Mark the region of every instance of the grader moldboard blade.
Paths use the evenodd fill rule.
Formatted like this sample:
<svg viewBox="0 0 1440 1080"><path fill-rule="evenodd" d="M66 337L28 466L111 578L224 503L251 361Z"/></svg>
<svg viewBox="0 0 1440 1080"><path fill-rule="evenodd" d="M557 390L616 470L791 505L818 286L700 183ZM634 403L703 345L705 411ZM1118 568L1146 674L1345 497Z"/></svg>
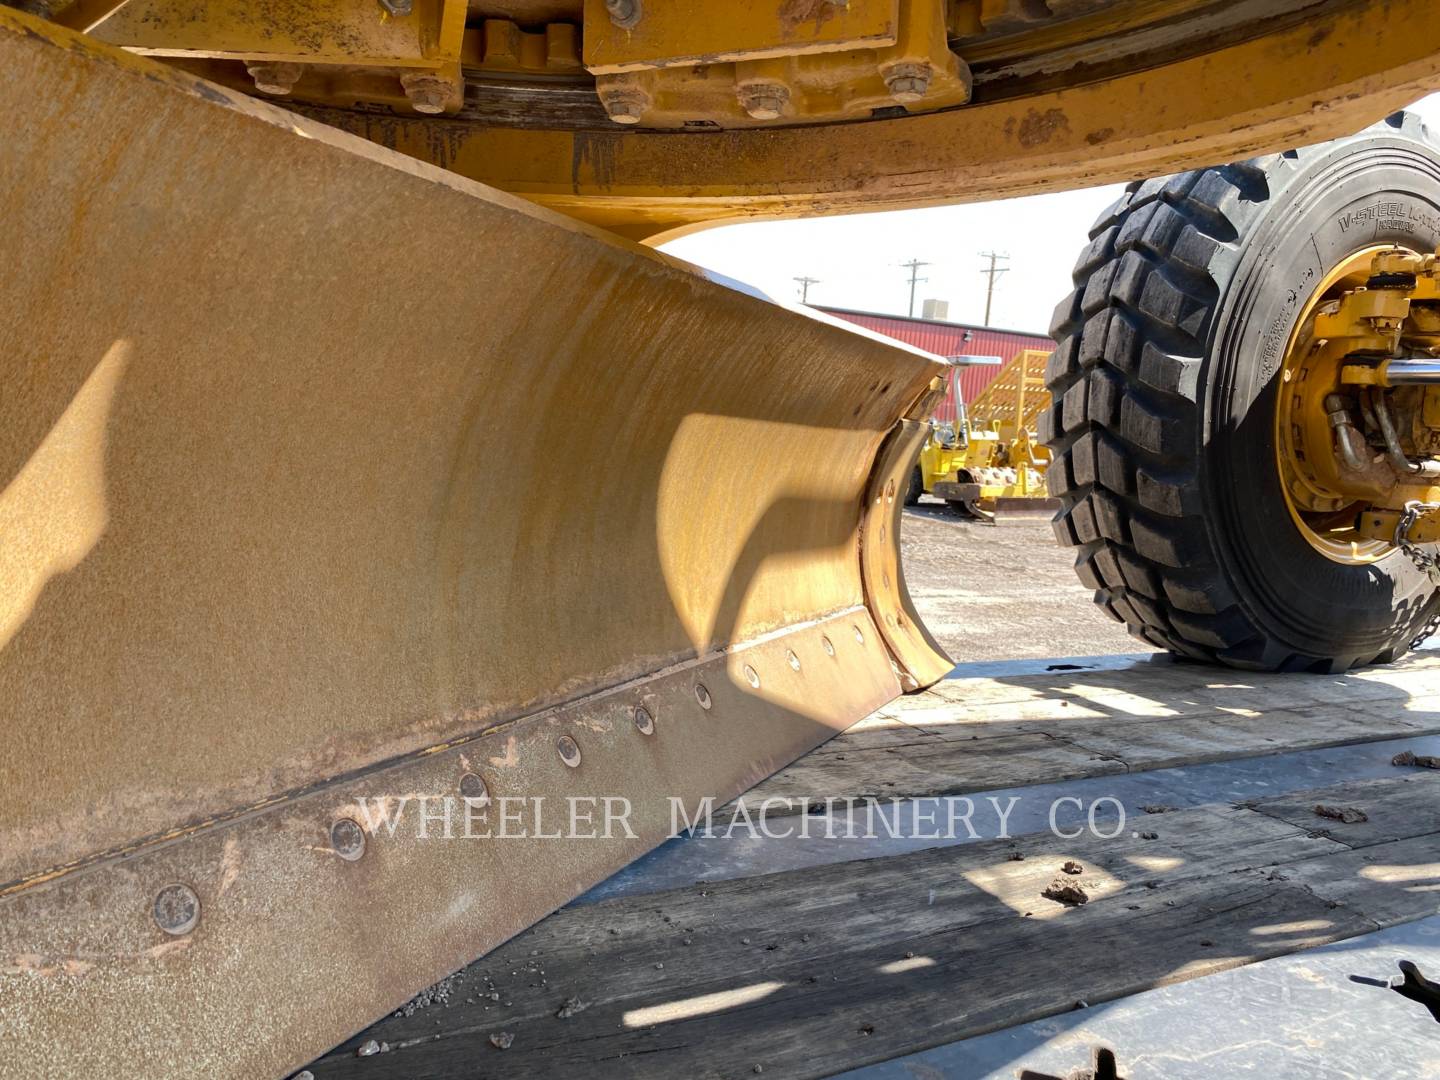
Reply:
<svg viewBox="0 0 1440 1080"><path fill-rule="evenodd" d="M0 9L0 90L10 122L0 149L4 378L0 404L0 683L6 750L0 776L0 1076L282 1076L619 868L670 834L672 795L693 815L702 797L729 798L910 686L932 682L949 666L910 610L897 560L899 501L939 364L751 298L638 247L332 129ZM477 832L496 831L501 798L630 800L629 830L589 839L545 839L558 819L515 818L523 837L451 838L414 815L417 796L472 798ZM377 808L395 811L393 834L375 825Z"/></svg>

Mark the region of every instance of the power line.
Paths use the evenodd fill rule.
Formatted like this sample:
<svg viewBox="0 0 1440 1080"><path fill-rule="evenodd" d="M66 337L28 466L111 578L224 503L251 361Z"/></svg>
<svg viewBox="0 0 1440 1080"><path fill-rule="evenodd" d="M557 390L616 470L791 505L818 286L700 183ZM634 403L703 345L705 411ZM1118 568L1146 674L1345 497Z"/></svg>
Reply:
<svg viewBox="0 0 1440 1080"><path fill-rule="evenodd" d="M921 261L916 258L899 266L910 269L909 288L909 307L908 314L913 317L916 285L927 281L929 278L917 277L919 268L932 264Z"/></svg>
<svg viewBox="0 0 1440 1080"><path fill-rule="evenodd" d="M997 260L1008 261L1009 257L1007 253L981 252L980 257L989 259L989 268L979 271L988 277L984 322L985 326L990 326L991 307L996 279L1008 270L1004 267L997 267Z"/></svg>
<svg viewBox="0 0 1440 1080"><path fill-rule="evenodd" d="M798 276L793 278L800 286L800 296L802 304L808 303L808 290L810 285L820 283L821 279L817 279L807 276Z"/></svg>

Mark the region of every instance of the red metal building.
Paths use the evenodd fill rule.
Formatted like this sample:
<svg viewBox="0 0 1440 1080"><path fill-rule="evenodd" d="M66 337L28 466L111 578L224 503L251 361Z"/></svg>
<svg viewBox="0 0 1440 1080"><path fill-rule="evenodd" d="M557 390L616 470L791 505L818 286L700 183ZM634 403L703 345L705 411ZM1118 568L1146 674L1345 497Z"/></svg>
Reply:
<svg viewBox="0 0 1440 1080"><path fill-rule="evenodd" d="M816 305L811 305L818 310L941 356L986 356L1008 361L1023 349L1051 350L1054 344L1047 336L922 318L889 315ZM999 364L978 364L958 368L956 374L963 399L970 402L999 372ZM954 405L948 394L946 401L936 409L936 419L954 420Z"/></svg>

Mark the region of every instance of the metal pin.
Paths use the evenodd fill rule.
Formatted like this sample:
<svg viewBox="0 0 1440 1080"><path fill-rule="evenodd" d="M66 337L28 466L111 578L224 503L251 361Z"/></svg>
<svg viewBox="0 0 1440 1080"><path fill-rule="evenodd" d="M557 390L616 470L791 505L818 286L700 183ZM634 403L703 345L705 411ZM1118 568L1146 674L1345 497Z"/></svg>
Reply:
<svg viewBox="0 0 1440 1080"><path fill-rule="evenodd" d="M159 928L167 934L178 936L190 932L197 925L200 913L200 902L195 892L184 883L173 883L164 887L157 893L152 906L153 918Z"/></svg>
<svg viewBox="0 0 1440 1080"><path fill-rule="evenodd" d="M576 741L570 735L561 735L556 742L556 748L562 760L568 767L575 768L581 764L581 756L580 749Z"/></svg>
<svg viewBox="0 0 1440 1080"><path fill-rule="evenodd" d="M330 829L331 846L335 853L347 861L356 861L362 857L365 851L366 843L364 830L356 821L350 818L343 817L334 821Z"/></svg>

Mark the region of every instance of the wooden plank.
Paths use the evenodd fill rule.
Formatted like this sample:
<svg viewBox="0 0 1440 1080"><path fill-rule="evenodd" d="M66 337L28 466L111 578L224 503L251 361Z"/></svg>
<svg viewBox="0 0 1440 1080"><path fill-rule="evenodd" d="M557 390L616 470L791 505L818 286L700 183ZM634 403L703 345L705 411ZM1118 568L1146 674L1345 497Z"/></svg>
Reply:
<svg viewBox="0 0 1440 1080"><path fill-rule="evenodd" d="M930 696L968 707L1014 704L1047 700L1102 703L1112 693L1122 702L1148 696L1160 701L1179 696L1204 703L1255 708L1309 703L1386 700L1432 695L1440 690L1440 656L1424 652L1411 654L1394 664L1362 669L1340 675L1304 673L1249 673L1179 662L1162 657L1121 669L1052 672L1011 676L945 679L911 702ZM904 708L903 700L890 708Z"/></svg>
<svg viewBox="0 0 1440 1080"><path fill-rule="evenodd" d="M929 692L896 701L746 793L748 805L783 798L798 812L812 797L935 796L1217 761L1440 732L1440 658L1425 656L1387 667L1338 676L1234 673L1170 662L1140 665L1133 669L947 681ZM976 690L979 703L950 700L966 688Z"/></svg>
<svg viewBox="0 0 1440 1080"><path fill-rule="evenodd" d="M749 790L742 798L748 806L757 806L767 799L785 799L796 813L816 799L876 796L881 798L956 794L1036 783L1038 776L1054 781L1123 772L1125 765L1064 740L1039 733L979 739L961 744L942 739L935 745L868 748L857 750L834 746L827 753L812 753Z"/></svg>
<svg viewBox="0 0 1440 1080"><path fill-rule="evenodd" d="M1440 732L1440 713L1421 714L1397 709L1374 710L1324 705L1266 712L1250 716L1225 713L1123 724L1084 722L1055 728L1063 737L1094 752L1122 760L1131 771L1189 765L1268 754L1343 745Z"/></svg>
<svg viewBox="0 0 1440 1080"><path fill-rule="evenodd" d="M869 732L852 741L847 732L751 789L743 798L752 807L769 798L789 800L796 813L813 797L927 797L1203 763L1440 732L1440 712L1321 705L1249 716L1228 713L1156 720L1047 722L1035 724L969 724L961 729L977 733L965 739L943 734L932 724L908 737L904 728L885 727L885 742L876 746ZM1004 733L982 734L1000 728Z"/></svg>
<svg viewBox="0 0 1440 1080"><path fill-rule="evenodd" d="M1440 914L1440 845L1434 832L1315 859L1297 860L1274 871L1280 879L1300 883L1321 898L1363 911L1367 917L1384 927Z"/></svg>
<svg viewBox="0 0 1440 1080"><path fill-rule="evenodd" d="M1251 869L1340 851L1336 844L1252 811L1199 809L1148 820L1160 837L1062 840L1044 835L925 851L905 856L823 867L566 909L463 972L451 988L450 1004L383 1021L361 1037L388 1042L391 1052L357 1063L355 1039L313 1067L316 1077L433 1078L472 1076L487 1067L510 1075L737 1076L759 1064L777 1075L816 1075L1064 1008L1079 995L1091 1001L1373 928L1373 924L1345 908L1332 908L1305 888L1273 883ZM1092 903L1068 908L1038 895L1067 859L1080 860ZM492 1051L487 1038L504 1030L516 1035L509 1051ZM554 1015L573 997L588 1007L565 1020ZM1273 926L1303 928L1266 936L1250 930Z"/></svg>
<svg viewBox="0 0 1440 1080"><path fill-rule="evenodd" d="M1440 832L1440 771L1397 768L1397 777L1356 781L1316 790L1294 793L1252 803L1257 811L1308 830L1322 833L1351 848L1357 848ZM1360 822L1342 822L1315 813L1317 803L1336 808L1357 808L1367 815L1368 820Z"/></svg>

